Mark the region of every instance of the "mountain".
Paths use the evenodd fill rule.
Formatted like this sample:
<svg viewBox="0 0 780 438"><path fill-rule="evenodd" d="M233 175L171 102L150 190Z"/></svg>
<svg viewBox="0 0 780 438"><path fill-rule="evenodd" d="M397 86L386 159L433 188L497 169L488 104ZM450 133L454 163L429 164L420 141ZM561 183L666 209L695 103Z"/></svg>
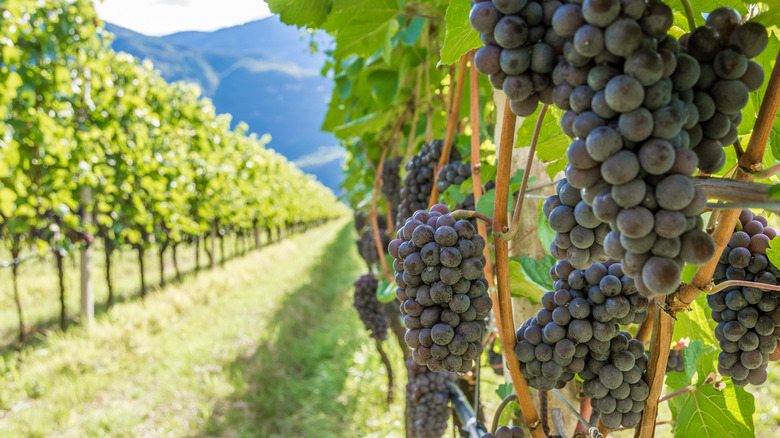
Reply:
<svg viewBox="0 0 780 438"><path fill-rule="evenodd" d="M280 22L276 15L265 19L211 32L182 32L160 37L147 36L106 22L106 29L115 35L112 48L151 61L167 81L185 81L198 84L202 89L204 95L211 98L218 113L232 113L234 126L241 121L246 122L252 131L260 134L269 133L272 137L270 147L295 162L305 171L312 174L337 193L342 180L343 152L334 136L320 131L332 90L332 82L318 73L326 61L321 51L312 51L312 47L328 47L328 36L321 34L308 34Z"/></svg>

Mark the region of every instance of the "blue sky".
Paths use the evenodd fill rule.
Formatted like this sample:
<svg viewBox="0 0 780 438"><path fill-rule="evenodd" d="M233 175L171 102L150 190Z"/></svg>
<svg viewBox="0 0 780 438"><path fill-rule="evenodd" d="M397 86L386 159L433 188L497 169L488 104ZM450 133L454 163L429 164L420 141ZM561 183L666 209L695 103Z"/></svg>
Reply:
<svg viewBox="0 0 780 438"><path fill-rule="evenodd" d="M266 17L272 14L263 0L102 0L93 0L99 16L104 20L147 35L163 35L188 30L208 31L241 24Z"/></svg>

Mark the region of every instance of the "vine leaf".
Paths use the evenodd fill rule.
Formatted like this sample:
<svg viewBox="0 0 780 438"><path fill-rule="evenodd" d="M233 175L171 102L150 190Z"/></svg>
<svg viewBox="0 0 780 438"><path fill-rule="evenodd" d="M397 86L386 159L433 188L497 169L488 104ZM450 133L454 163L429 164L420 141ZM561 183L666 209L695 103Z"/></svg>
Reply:
<svg viewBox="0 0 780 438"><path fill-rule="evenodd" d="M510 283L510 292L512 297L524 297L535 304L540 304L542 295L551 289L540 285L531 279L531 274L528 273L524 267L521 259L512 257L509 261ZM545 272L549 275L549 266Z"/></svg>
<svg viewBox="0 0 780 438"><path fill-rule="evenodd" d="M392 70L386 70L376 70L369 73L367 79L368 83L371 88L372 94L377 104L379 109L385 109L393 103L398 93L399 81L398 71Z"/></svg>
<svg viewBox="0 0 780 438"><path fill-rule="evenodd" d="M441 63L447 65L452 64L458 61L462 55L475 48L481 47L482 44L478 33L472 28L469 22L470 2L466 0L450 0L445 16L446 32L444 44L440 52Z"/></svg>
<svg viewBox="0 0 780 438"><path fill-rule="evenodd" d="M282 22L298 26L317 27L323 23L327 17L332 7L332 0L309 0L304 2L300 1L278 0L265 0L269 8L273 13L279 14Z"/></svg>
<svg viewBox="0 0 780 438"><path fill-rule="evenodd" d="M546 290L554 290L554 284L549 274L550 270L556 263L556 259L550 255L546 255L541 261L539 261L527 255L522 255L519 260L524 274L532 281Z"/></svg>
<svg viewBox="0 0 780 438"><path fill-rule="evenodd" d="M375 111L365 116L333 128L333 133L338 137L344 139L354 136L359 136L365 132L386 124L392 114L390 111Z"/></svg>
<svg viewBox="0 0 780 438"><path fill-rule="evenodd" d="M550 248L551 245L557 233L550 227L548 219L545 216L542 210L543 201L540 201L539 211L539 215L537 229L537 234L539 238L542 243L542 248Z"/></svg>
<svg viewBox="0 0 780 438"><path fill-rule="evenodd" d="M775 266L780 266L780 250L780 240L776 237L769 242L770 247L767 249L766 254L768 258L770 263Z"/></svg>
<svg viewBox="0 0 780 438"><path fill-rule="evenodd" d="M727 438L754 437L754 427L752 418L755 408L753 395L749 393L743 388L734 386L730 381L722 390L718 390L712 385L705 385L683 393L669 399L670 408L675 415L676 420L675 437L686 437Z"/></svg>
<svg viewBox="0 0 780 438"><path fill-rule="evenodd" d="M379 277L379 285L377 289L377 300L383 303L387 303L392 301L396 298L395 289L395 283L386 281L388 280L383 277Z"/></svg>
<svg viewBox="0 0 780 438"><path fill-rule="evenodd" d="M333 56L337 59L342 59L350 55L355 55L368 57L373 55L380 49L387 47L387 41L394 36L393 28L398 31L396 16L401 12L398 8L398 3L393 0L333 0L333 8L323 26L326 31L335 36L336 46ZM306 5L310 2L298 2Z"/></svg>
<svg viewBox="0 0 780 438"><path fill-rule="evenodd" d="M780 201L780 184L776 184L774 185L768 189L768 194L771 199L778 201Z"/></svg>
<svg viewBox="0 0 780 438"><path fill-rule="evenodd" d="M719 344L714 336L714 327L710 326L710 321L705 310L707 307L705 295L701 295L690 304L691 311L687 312L680 312L677 316L677 322L675 323L673 340L677 341L682 338L699 339L707 346L714 346Z"/></svg>
<svg viewBox="0 0 780 438"><path fill-rule="evenodd" d="M683 358L685 373L689 379L692 379L696 373L699 360L704 352L704 346L701 340L697 339L692 341L683 348Z"/></svg>

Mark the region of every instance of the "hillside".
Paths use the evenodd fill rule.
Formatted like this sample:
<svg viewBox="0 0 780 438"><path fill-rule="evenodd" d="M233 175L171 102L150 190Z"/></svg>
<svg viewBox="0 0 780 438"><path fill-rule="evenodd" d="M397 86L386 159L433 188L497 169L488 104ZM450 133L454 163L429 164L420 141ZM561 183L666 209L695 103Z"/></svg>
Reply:
<svg viewBox="0 0 780 438"><path fill-rule="evenodd" d="M106 28L116 36L112 44L114 50L127 52L141 59L150 59L168 82L182 80L199 84L205 96L212 98L218 112L232 114L234 124L244 120L257 134L270 133L273 138L271 146L337 192L343 177L341 171L342 155L333 153L338 142L333 136L319 131L332 90L332 82L318 74L325 58L321 53L311 54L310 36L280 22L276 16L212 32L182 32L160 37L151 37L108 23ZM320 47L327 42L322 35L315 35L315 40Z"/></svg>

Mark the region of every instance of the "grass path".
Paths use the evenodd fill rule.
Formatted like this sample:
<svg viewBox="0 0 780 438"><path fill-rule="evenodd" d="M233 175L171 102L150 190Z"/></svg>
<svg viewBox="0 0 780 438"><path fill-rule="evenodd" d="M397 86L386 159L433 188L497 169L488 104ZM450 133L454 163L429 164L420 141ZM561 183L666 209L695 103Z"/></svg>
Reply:
<svg viewBox="0 0 780 438"><path fill-rule="evenodd" d="M363 270L354 250L355 232L347 221L338 221L227 263L224 267L151 295L143 302L122 303L98 320L90 330L79 328L63 334L52 334L42 345L3 357L0 367L0 428L4 437L84 436L239 436L243 437L312 436L321 437L392 436L402 433L403 402L397 400L388 410L383 402L386 378L377 354L351 306L352 282ZM393 364L401 363L397 349L391 347Z"/></svg>

